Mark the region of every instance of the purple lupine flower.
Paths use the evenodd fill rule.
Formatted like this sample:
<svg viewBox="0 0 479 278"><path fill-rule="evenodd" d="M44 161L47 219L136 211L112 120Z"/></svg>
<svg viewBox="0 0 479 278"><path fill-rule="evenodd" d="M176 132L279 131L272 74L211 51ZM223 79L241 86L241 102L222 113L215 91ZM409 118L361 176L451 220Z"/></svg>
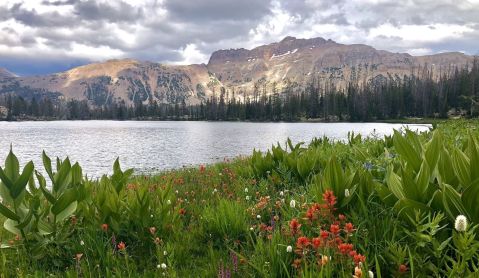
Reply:
<svg viewBox="0 0 479 278"><path fill-rule="evenodd" d="M229 268L226 268L225 277L223 278L231 278L231 273Z"/></svg>
<svg viewBox="0 0 479 278"><path fill-rule="evenodd" d="M237 273L238 271L238 255L237 257L236 253L232 252L230 254L232 261L233 265L233 269L234 273Z"/></svg>

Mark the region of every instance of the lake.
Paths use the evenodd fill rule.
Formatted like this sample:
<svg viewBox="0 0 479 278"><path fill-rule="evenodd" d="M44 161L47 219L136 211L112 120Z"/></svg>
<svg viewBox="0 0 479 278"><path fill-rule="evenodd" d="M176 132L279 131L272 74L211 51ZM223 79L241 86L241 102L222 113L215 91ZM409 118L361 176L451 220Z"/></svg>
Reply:
<svg viewBox="0 0 479 278"><path fill-rule="evenodd" d="M288 137L294 142L309 142L312 138L326 136L332 139L345 139L349 131L366 135L381 136L392 133L394 129L398 129L407 126L413 130L425 131L431 125L412 125L377 123L270 123L222 122L128 121L54 121L50 122L0 122L0 157L2 166L11 144L22 165L32 159L37 168L43 168L41 161L41 153L44 149L51 158L58 156L63 158L68 155L72 161L78 161L87 175L91 177L98 177L106 173L111 173L111 166L118 155L123 168L134 168L137 173L153 173L158 171L186 166L212 163L242 155L250 155L254 149L266 150L279 141L283 145Z"/></svg>

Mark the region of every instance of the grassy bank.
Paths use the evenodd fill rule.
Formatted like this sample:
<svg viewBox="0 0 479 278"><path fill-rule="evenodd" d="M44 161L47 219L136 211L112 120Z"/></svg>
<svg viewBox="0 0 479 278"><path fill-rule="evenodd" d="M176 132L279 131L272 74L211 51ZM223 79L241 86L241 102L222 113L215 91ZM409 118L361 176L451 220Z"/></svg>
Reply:
<svg viewBox="0 0 479 278"><path fill-rule="evenodd" d="M390 137L368 139L352 133L345 142L333 142L325 138L314 139L309 145L288 143L281 146L275 146L267 153L254 152L250 157L213 165L170 171L156 176L133 176L130 170L125 171L115 162L113 176L94 181L84 180L80 165L71 163L68 159L54 163L44 154L44 165L23 164L21 168L12 152L0 171L1 218L4 227L1 232L0 277L272 277L412 277L469 277L479 269L478 241L475 226L479 221L479 140L478 121L441 121L433 131L420 134L411 132L397 133ZM44 177L34 169L45 168L48 175Z"/></svg>

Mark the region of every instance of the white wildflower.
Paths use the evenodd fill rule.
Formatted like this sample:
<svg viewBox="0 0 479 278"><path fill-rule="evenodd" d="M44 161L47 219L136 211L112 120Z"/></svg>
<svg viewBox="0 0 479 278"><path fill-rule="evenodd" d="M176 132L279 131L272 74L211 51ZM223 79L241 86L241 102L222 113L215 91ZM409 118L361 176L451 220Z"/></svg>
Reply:
<svg viewBox="0 0 479 278"><path fill-rule="evenodd" d="M282 198L284 196L284 192L282 191L281 190L279 194Z"/></svg>
<svg viewBox="0 0 479 278"><path fill-rule="evenodd" d="M248 193L248 188L245 188L244 191L246 193Z"/></svg>
<svg viewBox="0 0 479 278"><path fill-rule="evenodd" d="M456 218L455 223L454 225L456 230L459 232L463 232L467 230L467 224L468 226L467 218L463 215L458 215Z"/></svg>
<svg viewBox="0 0 479 278"><path fill-rule="evenodd" d="M256 217L257 219L261 219L261 215L257 215Z"/></svg>
<svg viewBox="0 0 479 278"><path fill-rule="evenodd" d="M171 205L171 200L168 199L167 202L168 205Z"/></svg>
<svg viewBox="0 0 479 278"><path fill-rule="evenodd" d="M294 199L290 201L290 206L291 208L295 208L296 204L296 202Z"/></svg>
<svg viewBox="0 0 479 278"><path fill-rule="evenodd" d="M161 265L159 263L157 266L157 269L160 269L161 267Z"/></svg>
<svg viewBox="0 0 479 278"><path fill-rule="evenodd" d="M81 247L82 246L84 246L84 241L82 239L80 242Z"/></svg>
<svg viewBox="0 0 479 278"><path fill-rule="evenodd" d="M345 189L345 193L344 193L346 198L350 196L350 192L349 189Z"/></svg>
<svg viewBox="0 0 479 278"><path fill-rule="evenodd" d="M167 256L168 255L167 251L165 251L163 252L164 256Z"/></svg>
<svg viewBox="0 0 479 278"><path fill-rule="evenodd" d="M290 246L287 246L286 251L289 253L291 253L293 249L292 246L288 245Z"/></svg>
<svg viewBox="0 0 479 278"><path fill-rule="evenodd" d="M253 231L254 229L254 227L250 227L250 231Z"/></svg>
<svg viewBox="0 0 479 278"><path fill-rule="evenodd" d="M250 200L250 196L246 196L246 200L249 201Z"/></svg>
<svg viewBox="0 0 479 278"><path fill-rule="evenodd" d="M166 269L167 267L168 266L164 263L162 263L161 266L162 269Z"/></svg>
<svg viewBox="0 0 479 278"><path fill-rule="evenodd" d="M368 277L370 278L374 278L374 274L370 269L368 272Z"/></svg>

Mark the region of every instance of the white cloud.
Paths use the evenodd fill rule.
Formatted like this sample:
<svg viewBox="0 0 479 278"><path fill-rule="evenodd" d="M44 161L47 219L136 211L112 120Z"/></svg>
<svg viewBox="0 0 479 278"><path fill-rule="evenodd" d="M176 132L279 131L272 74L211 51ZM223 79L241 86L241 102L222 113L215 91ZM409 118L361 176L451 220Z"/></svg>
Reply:
<svg viewBox="0 0 479 278"><path fill-rule="evenodd" d="M181 64L185 65L190 64L196 64L207 63L208 59L208 56L204 54L199 51L196 44L192 43L193 44L188 44L183 48L179 49L178 51L183 59L184 60L173 62L173 63L177 64Z"/></svg>

